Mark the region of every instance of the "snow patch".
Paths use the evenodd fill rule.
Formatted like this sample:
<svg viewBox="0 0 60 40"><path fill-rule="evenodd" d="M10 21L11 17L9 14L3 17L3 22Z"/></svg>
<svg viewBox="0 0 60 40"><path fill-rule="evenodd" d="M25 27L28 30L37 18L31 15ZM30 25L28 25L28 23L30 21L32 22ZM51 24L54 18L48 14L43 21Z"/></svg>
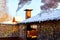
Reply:
<svg viewBox="0 0 60 40"><path fill-rule="evenodd" d="M60 18L60 9L56 9L58 10L53 10L46 12L47 11L43 11L37 15L31 18L25 20L20 23L23 23L34 22L40 21L38 22L50 20L56 20L54 19L59 20Z"/></svg>

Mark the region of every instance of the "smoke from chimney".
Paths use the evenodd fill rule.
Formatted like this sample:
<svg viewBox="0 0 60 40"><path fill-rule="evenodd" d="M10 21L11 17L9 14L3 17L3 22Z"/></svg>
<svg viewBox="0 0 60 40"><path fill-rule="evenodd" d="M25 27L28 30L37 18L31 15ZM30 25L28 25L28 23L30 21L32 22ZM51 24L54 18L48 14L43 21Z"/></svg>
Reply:
<svg viewBox="0 0 60 40"><path fill-rule="evenodd" d="M19 0L18 7L16 11L16 12L22 8L27 2L29 5L32 0Z"/></svg>

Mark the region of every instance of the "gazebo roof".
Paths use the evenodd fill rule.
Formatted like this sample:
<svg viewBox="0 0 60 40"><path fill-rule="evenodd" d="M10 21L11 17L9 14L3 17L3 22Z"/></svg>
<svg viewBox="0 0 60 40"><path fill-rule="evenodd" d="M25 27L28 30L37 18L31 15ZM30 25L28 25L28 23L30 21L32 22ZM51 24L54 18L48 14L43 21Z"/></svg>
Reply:
<svg viewBox="0 0 60 40"><path fill-rule="evenodd" d="M53 10L46 12L48 11L43 11L35 16L25 20L20 23L24 23L37 22L45 21L52 20L60 20L60 9L56 9L58 10Z"/></svg>

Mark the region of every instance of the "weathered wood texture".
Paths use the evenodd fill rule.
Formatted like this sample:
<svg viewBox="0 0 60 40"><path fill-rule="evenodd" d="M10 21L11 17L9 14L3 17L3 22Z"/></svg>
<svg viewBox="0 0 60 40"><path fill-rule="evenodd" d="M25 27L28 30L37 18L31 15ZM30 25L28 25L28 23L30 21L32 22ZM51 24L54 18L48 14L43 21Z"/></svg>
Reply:
<svg viewBox="0 0 60 40"><path fill-rule="evenodd" d="M19 35L18 32L19 28L18 25L14 25L8 24L0 24L0 38L3 37L17 37Z"/></svg>
<svg viewBox="0 0 60 40"><path fill-rule="evenodd" d="M37 26L39 26L38 29L38 39L41 40L39 39L44 40L58 40L60 37L60 21L44 21L46 22L42 22Z"/></svg>
<svg viewBox="0 0 60 40"><path fill-rule="evenodd" d="M24 39L25 40L26 40L26 38L27 26L23 24L24 25L19 25L19 37Z"/></svg>

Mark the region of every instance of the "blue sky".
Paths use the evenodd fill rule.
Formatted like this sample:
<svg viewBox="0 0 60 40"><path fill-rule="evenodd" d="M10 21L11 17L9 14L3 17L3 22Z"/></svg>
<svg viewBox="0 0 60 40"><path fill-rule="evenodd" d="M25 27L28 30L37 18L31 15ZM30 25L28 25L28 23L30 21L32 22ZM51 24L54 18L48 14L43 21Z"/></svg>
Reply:
<svg viewBox="0 0 60 40"><path fill-rule="evenodd" d="M41 2L41 0L32 0L30 4L29 5L27 4L23 6L25 7L21 8L17 13L16 11L18 4L19 0L7 0L7 5L9 14L11 17L18 16L24 19L25 19L25 11L24 10L28 8L29 8L33 9L32 13L32 17L38 14L39 12L40 14L40 5L42 5ZM17 15L16 16L16 14L17 14Z"/></svg>
<svg viewBox="0 0 60 40"><path fill-rule="evenodd" d="M42 5L41 0L32 0L30 4L29 5L27 4L23 6L25 7L21 8L17 13L16 10L17 9L19 0L7 0L7 6L9 14L11 17L18 16L24 20L25 18L25 11L24 10L28 8L29 8L33 9L32 13L32 17L36 15L41 12L40 6ZM60 7L60 6L58 7L59 9ZM17 14L17 15L16 16L16 14Z"/></svg>

